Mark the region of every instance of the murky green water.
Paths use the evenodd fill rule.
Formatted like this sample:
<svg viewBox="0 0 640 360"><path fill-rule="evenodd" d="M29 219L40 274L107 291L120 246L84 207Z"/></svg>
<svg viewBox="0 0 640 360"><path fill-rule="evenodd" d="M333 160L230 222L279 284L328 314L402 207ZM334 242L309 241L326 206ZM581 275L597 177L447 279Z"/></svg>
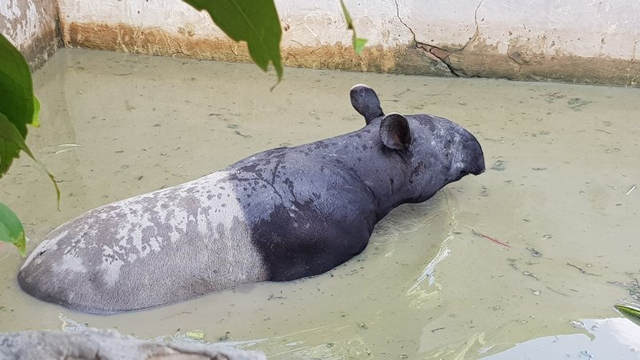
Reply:
<svg viewBox="0 0 640 360"><path fill-rule="evenodd" d="M51 329L73 326L111 327L142 338L183 337L188 331L202 330L208 342L226 341L239 347L264 351L273 359L590 359L640 359L640 328L617 314L611 306L640 292L640 222L640 181L640 89L630 89L484 80L467 80L287 69L285 81L270 93L275 76L260 73L253 65L229 64L64 49L35 74L36 92L43 104L41 129L32 129L28 143L60 181L63 211L56 211L55 194L46 177L29 161L21 159L0 183L0 198L15 210L26 224L32 250L44 235L60 223L102 204L186 181L213 172L244 157L272 147L304 143L354 130L364 125L362 118L349 106L348 91L355 83L366 83L376 89L386 112L430 113L450 118L474 132L484 147L488 172L451 185L427 203L400 207L379 224L366 252L324 275L287 283L265 283L246 286L155 310L105 317L80 314L36 300L21 292L14 278L22 262L14 249L4 245L0 250L0 330Z"/></svg>

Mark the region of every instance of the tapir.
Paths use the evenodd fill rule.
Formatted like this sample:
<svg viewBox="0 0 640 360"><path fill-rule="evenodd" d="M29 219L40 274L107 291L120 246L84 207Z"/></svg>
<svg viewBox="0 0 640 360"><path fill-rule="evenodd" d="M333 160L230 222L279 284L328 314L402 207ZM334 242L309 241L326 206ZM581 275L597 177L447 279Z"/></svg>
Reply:
<svg viewBox="0 0 640 360"><path fill-rule="evenodd" d="M422 114L416 115L384 114L377 94L366 85L355 85L350 92L351 103L367 124L357 131L299 146L275 148L250 156L222 170L189 182L98 207L56 228L30 254L18 274L19 284L23 290L39 299L82 312L106 314L149 308L186 300L220 290L262 281L287 281L321 274L345 262L365 249L377 222L400 204L426 201L444 186L469 174L480 175L485 169L483 151L477 139L462 127L444 118Z"/></svg>

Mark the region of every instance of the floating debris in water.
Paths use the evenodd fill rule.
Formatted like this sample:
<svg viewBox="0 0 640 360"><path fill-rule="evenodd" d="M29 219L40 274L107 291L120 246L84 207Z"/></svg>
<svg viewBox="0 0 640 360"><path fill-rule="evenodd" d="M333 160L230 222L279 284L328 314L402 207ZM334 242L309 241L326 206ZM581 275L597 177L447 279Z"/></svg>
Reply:
<svg viewBox="0 0 640 360"><path fill-rule="evenodd" d="M286 297L282 296L277 296L273 293L269 295L267 300L280 299L286 299Z"/></svg>
<svg viewBox="0 0 640 360"><path fill-rule="evenodd" d="M186 332L186 336L191 339L194 340L200 341L204 339L205 335L204 331L198 330L194 330L192 331L188 331Z"/></svg>
<svg viewBox="0 0 640 360"><path fill-rule="evenodd" d="M631 298L635 300L640 300L640 284L637 279L634 278L630 283L625 283L617 281L607 281L607 283L625 288L628 292Z"/></svg>
<svg viewBox="0 0 640 360"><path fill-rule="evenodd" d="M53 153L55 155L74 150L82 146L78 144L68 143L57 145L53 147L46 147L41 150L43 152L49 154ZM62 148L58 150L56 150L58 148Z"/></svg>
<svg viewBox="0 0 640 360"><path fill-rule="evenodd" d="M636 189L636 185L633 185L627 192L625 195L629 195L630 193Z"/></svg>
<svg viewBox="0 0 640 360"><path fill-rule="evenodd" d="M245 134L244 134L237 130L236 129L235 134L245 138L250 138L253 136Z"/></svg>
<svg viewBox="0 0 640 360"><path fill-rule="evenodd" d="M62 322L61 326L61 330L67 332L80 332L85 330L89 327L87 323L83 324L68 317L63 315L62 313L59 313L58 319Z"/></svg>
<svg viewBox="0 0 640 360"><path fill-rule="evenodd" d="M500 171L504 171L505 169L505 162L502 160L496 160L494 164L491 168L493 170Z"/></svg>
<svg viewBox="0 0 640 360"><path fill-rule="evenodd" d="M593 355L591 354L586 350L583 350L579 352L579 356L580 358L591 359L593 358Z"/></svg>
<svg viewBox="0 0 640 360"><path fill-rule="evenodd" d="M539 278L533 273L525 270L525 271L522 272L523 275L534 278L534 279L539 280Z"/></svg>
<svg viewBox="0 0 640 360"><path fill-rule="evenodd" d="M218 339L218 341L224 341L233 340L233 339L230 335L230 331L226 331L224 335L220 336Z"/></svg>
<svg viewBox="0 0 640 360"><path fill-rule="evenodd" d="M579 98L571 98L568 102L569 107L573 110L576 111L581 111L583 107L592 102L593 101L589 101L583 100Z"/></svg>
<svg viewBox="0 0 640 360"><path fill-rule="evenodd" d="M511 248L511 246L498 240L494 238L478 232L471 228L471 229L474 234L474 235L485 238L491 241L501 245L508 248Z"/></svg>
<svg viewBox="0 0 640 360"><path fill-rule="evenodd" d="M546 101L549 103L553 103L556 99L560 99L565 97L565 95L557 92L553 92L555 93L549 93L545 95L547 96Z"/></svg>
<svg viewBox="0 0 640 360"><path fill-rule="evenodd" d="M527 247L526 249L532 253L530 254L534 257L541 257L542 255L543 254L533 248Z"/></svg>
<svg viewBox="0 0 640 360"><path fill-rule="evenodd" d="M578 320L573 320L569 321L569 324L575 328L580 329L584 329L585 327L584 323L582 321Z"/></svg>
<svg viewBox="0 0 640 360"><path fill-rule="evenodd" d="M600 276L600 275L588 272L581 268L573 264L569 263L567 263L567 265L576 269L580 271L582 274L594 276ZM590 267L593 265L587 264L588 267Z"/></svg>

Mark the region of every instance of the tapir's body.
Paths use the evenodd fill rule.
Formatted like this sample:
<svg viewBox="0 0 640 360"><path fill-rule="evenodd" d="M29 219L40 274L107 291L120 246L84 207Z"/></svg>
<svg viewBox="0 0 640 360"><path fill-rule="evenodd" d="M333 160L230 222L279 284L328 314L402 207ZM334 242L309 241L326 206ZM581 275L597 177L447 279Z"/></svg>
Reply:
<svg viewBox="0 0 640 360"><path fill-rule="evenodd" d="M113 203L93 210L57 228L30 255L18 276L21 287L36 297L77 310L95 313L109 313L146 308L188 299L215 291L251 282L291 280L322 273L348 260L366 247L375 224L395 207L403 203L424 201L445 185L469 173L478 174L485 170L481 147L470 133L450 121L426 115L403 116L398 114L384 116L375 93L367 87L357 86L351 92L353 106L366 118L367 124L363 129L344 135L296 147L269 150L245 159L223 170L187 183Z"/></svg>

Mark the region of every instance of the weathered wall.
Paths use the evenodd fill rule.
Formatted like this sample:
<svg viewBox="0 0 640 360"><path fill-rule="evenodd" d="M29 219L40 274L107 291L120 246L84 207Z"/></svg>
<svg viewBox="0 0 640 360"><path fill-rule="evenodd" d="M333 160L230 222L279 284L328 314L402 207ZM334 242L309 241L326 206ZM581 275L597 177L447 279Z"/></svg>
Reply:
<svg viewBox="0 0 640 360"><path fill-rule="evenodd" d="M415 36L415 43L420 48L446 63L453 73L466 76L493 76L530 79L549 78L567 81L616 83L623 85L640 86L640 46L640 3L636 0L605 0L601 1L561 0L528 1L514 0L438 1L408 1L400 3L399 16Z"/></svg>
<svg viewBox="0 0 640 360"><path fill-rule="evenodd" d="M47 60L49 56L53 54L57 48L60 38L57 23L57 19L58 9L56 0L0 0L0 33L8 37L13 44L19 49L33 68L37 67Z"/></svg>
<svg viewBox="0 0 640 360"><path fill-rule="evenodd" d="M609 0L586 2L582 0L555 0L533 1L505 0L423 0L347 1L360 36L369 39L369 46L362 56L355 56L350 48L350 34L345 28L338 0L297 1L293 0L276 0L284 30L283 53L285 63L291 66L454 76L504 77L514 79L547 79L588 83L608 83L621 85L640 86L640 64L637 59L640 54L640 2L633 0ZM229 41L211 22L207 14L199 13L177 0L107 0L87 5L89 0L60 0L64 38L67 45L163 55L175 55L231 61L244 61L248 59L244 46Z"/></svg>
<svg viewBox="0 0 640 360"><path fill-rule="evenodd" d="M338 0L276 0L284 31L283 54L285 64L291 66L451 76L501 77L528 80L556 80L587 83L604 83L640 87L640 47L640 3L636 0L605 0L599 1L569 0L376 0L364 1L346 0L360 36L369 39L369 45L362 56L355 55L350 47L350 32L346 31ZM207 14L198 12L178 0L59 0L61 26L65 45L70 46L162 55L173 55L229 61L248 61L245 45L231 42L212 23ZM0 11L5 19L0 18L0 29L20 43L40 32L38 24L51 24L53 0L1 0Z"/></svg>

